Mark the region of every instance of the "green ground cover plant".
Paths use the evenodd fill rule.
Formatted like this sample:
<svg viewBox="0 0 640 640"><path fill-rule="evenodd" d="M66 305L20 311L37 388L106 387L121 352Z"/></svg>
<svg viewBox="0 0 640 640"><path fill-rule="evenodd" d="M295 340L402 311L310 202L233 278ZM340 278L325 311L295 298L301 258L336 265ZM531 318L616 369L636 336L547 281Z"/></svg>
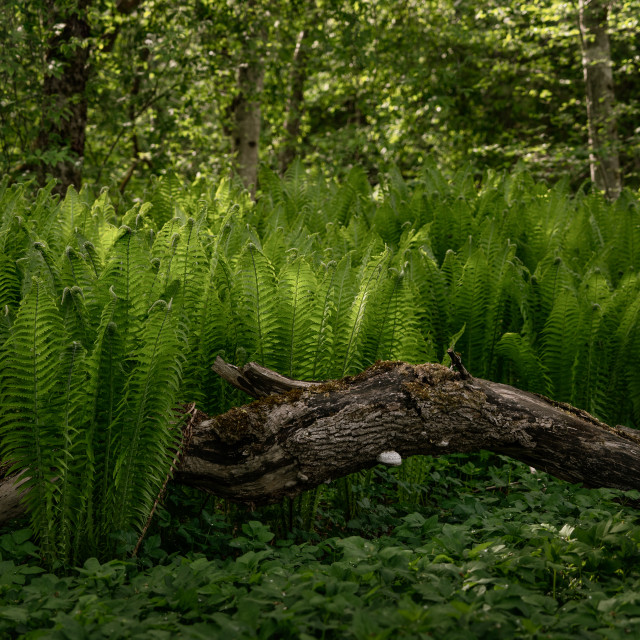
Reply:
<svg viewBox="0 0 640 640"><path fill-rule="evenodd" d="M152 182L139 203L70 188L64 199L4 181L0 187L0 380L2 459L30 472L29 519L2 536L1 631L10 636L43 637L120 637L210 637L211 631L241 637L411 637L427 631L438 637L484 636L615 637L637 627L638 526L631 493L581 490L494 455L410 459L397 471L370 470L254 514L174 487L151 527L139 559L129 558L180 445L179 403L192 401L212 416L247 400L216 377L209 367L217 354L238 365L254 360L298 379L328 379L356 373L379 359L447 362L446 349L454 344L471 374L511 384L575 404L609 423L636 427L640 416L638 256L640 249L637 196L628 191L612 204L599 195L535 183L526 173L487 174L479 185L465 170L449 177L430 166L408 184L395 171L376 189L357 167L340 183L320 179L294 163L283 179L264 169L256 203L233 182L183 184L175 175Z"/></svg>
<svg viewBox="0 0 640 640"><path fill-rule="evenodd" d="M327 537L298 530L275 536L265 512L222 513L214 504L202 510L194 496L171 496L139 558L106 562L90 559L64 576L43 569L29 530L17 530L0 537L1 570L0 632L7 637L44 638L206 638L231 635L235 638L309 638L464 637L613 638L634 636L640 625L638 611L640 526L632 504L639 496L604 490L588 490L553 479L510 460L486 456L429 459L428 498L423 505L397 501L398 472L376 467L373 488L356 490L360 516L346 523L327 494L319 509L318 532L331 520Z"/></svg>

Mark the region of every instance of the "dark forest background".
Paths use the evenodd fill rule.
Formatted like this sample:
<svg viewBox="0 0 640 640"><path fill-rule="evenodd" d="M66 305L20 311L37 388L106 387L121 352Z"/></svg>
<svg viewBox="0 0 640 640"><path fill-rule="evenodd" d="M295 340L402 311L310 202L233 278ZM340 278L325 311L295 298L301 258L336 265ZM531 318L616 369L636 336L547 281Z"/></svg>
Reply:
<svg viewBox="0 0 640 640"><path fill-rule="evenodd" d="M615 198L621 182L636 189L640 182L639 71L639 0L621 2L536 0L528 3L457 0L380 0L348 3L335 0L200 0L162 2L158 0L4 0L0 22L0 171L15 180L59 178L61 191L81 183L116 186L123 192L153 176L174 172L188 179L217 176L234 165L246 185L255 185L258 161L282 172L295 156L331 176L360 164L375 183L379 172L393 163L410 179L426 161L448 168L469 164L476 170L509 168L520 161L537 177L554 180L567 176L575 187L591 177ZM598 163L604 166L602 177L589 173L595 170Z"/></svg>

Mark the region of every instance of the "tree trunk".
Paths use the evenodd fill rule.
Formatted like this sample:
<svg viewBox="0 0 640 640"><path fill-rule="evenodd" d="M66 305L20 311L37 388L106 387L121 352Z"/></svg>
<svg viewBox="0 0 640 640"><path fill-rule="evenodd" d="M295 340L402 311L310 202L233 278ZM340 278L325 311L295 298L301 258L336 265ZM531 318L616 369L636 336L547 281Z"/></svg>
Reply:
<svg viewBox="0 0 640 640"><path fill-rule="evenodd" d="M232 384L261 399L213 418L194 410L185 431L188 443L173 480L240 502L257 505L276 501L379 463L399 464L400 459L419 454L435 455L486 450L508 455L565 480L590 486L640 490L640 433L622 426L608 427L585 412L509 386L471 377L458 362L459 373L437 364L411 365L400 362L380 362L356 377L323 383L295 382L252 363L239 370L218 358L213 368ZM16 492L9 487L12 478L0 482L0 522L7 519L7 510L16 503Z"/></svg>
<svg viewBox="0 0 640 640"><path fill-rule="evenodd" d="M53 0L47 0L45 4L47 12L47 28L55 34L49 40L43 89L42 117L36 147L43 152L59 150L65 153L61 159L45 161L39 168L39 181L44 184L49 174L58 179L57 192L64 193L71 184L79 189L81 183L87 119L86 85L89 77L89 47L87 41L90 35L90 28L86 16L91 0L79 0L73 9L66 8L68 3L60 3Z"/></svg>
<svg viewBox="0 0 640 640"><path fill-rule="evenodd" d="M261 60L253 60L239 66L237 74L237 85L238 93L234 105L234 120L233 145L236 156L236 170L246 188L250 190L253 197L256 191L259 155L259 145L261 125L261 111L260 100L263 87L264 67Z"/></svg>
<svg viewBox="0 0 640 640"><path fill-rule="evenodd" d="M609 3L605 0L579 0L579 22L581 38L582 58L586 90L591 178L597 188L605 192L609 199L616 199L622 190L618 150L617 124L614 108L614 95L610 45L607 27Z"/></svg>
<svg viewBox="0 0 640 640"><path fill-rule="evenodd" d="M283 173L295 158L297 149L297 142L301 126L302 109L304 102L304 87L307 73L308 41L308 35L303 29L298 35L292 63L292 70L290 82L290 89L284 126L284 141L279 156L280 171Z"/></svg>

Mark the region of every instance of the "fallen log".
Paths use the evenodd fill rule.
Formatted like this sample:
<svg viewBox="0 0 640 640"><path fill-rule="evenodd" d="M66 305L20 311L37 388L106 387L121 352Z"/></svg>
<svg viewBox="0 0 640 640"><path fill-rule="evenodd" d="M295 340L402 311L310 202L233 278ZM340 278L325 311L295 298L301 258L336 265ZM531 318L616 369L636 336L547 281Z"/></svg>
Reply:
<svg viewBox="0 0 640 640"><path fill-rule="evenodd" d="M412 365L402 362L379 362L357 376L322 383L295 381L252 363L240 369L218 358L213 368L227 381L258 399L252 403L211 418L193 408L187 426L188 442L172 481L197 487L225 498L254 505L272 503L378 463L397 464L406 457L487 450L513 457L559 478L590 487L640 489L640 432L624 427L606 425L580 409L506 385L472 377L455 358L456 371L437 364ZM0 482L0 522L4 521L8 504L15 504L15 491L10 478Z"/></svg>

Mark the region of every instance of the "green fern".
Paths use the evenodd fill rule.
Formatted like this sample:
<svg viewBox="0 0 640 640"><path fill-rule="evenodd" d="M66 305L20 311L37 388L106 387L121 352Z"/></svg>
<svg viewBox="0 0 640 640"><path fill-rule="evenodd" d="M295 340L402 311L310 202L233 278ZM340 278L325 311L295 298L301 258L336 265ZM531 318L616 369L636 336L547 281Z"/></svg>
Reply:
<svg viewBox="0 0 640 640"><path fill-rule="evenodd" d="M545 395L549 395L550 382L545 372L542 364L534 349L526 337L513 333L505 333L496 346L496 354L510 363L513 368L507 375L506 381L511 384L521 389Z"/></svg>
<svg viewBox="0 0 640 640"><path fill-rule="evenodd" d="M149 515L171 465L180 434L174 412L181 379L184 343L177 329L171 303L158 301L152 308L142 334L139 348L135 352L136 365L128 377L123 398L113 425L114 465L113 483L108 492L108 503L113 514L110 520L115 530L141 527Z"/></svg>
<svg viewBox="0 0 640 640"><path fill-rule="evenodd" d="M277 366L276 341L276 332L278 323L276 279L272 265L266 257L253 243L249 243L238 262L237 285L239 291L238 306L235 310L236 320L242 328L243 336L243 345L250 357L255 358L265 366Z"/></svg>
<svg viewBox="0 0 640 640"><path fill-rule="evenodd" d="M308 378L312 372L314 351L316 337L309 331L315 302L316 282L315 276L310 266L303 257L293 259L281 272L278 281L278 323L280 330L277 351L282 356L278 368L288 376L296 378Z"/></svg>
<svg viewBox="0 0 640 640"><path fill-rule="evenodd" d="M83 546L83 535L86 530L85 513L90 496L87 485L81 481L86 463L86 442L84 430L86 424L85 387L87 380L87 374L84 364L86 352L80 342L73 342L62 352L59 392L52 402L58 416L59 446L56 452L56 467L59 472L54 484L53 518L56 534L56 558L65 566L76 560L79 549Z"/></svg>
<svg viewBox="0 0 640 640"><path fill-rule="evenodd" d="M363 344L365 335L363 330L366 311L371 298L375 293L381 279L390 256L390 252L386 251L370 260L363 266L359 280L359 288L347 314L344 322L335 332L336 339L334 353L338 362L338 377L342 377L363 368Z"/></svg>
<svg viewBox="0 0 640 640"><path fill-rule="evenodd" d="M3 380L1 404L3 409L0 421L0 434L2 438L2 459L12 461L12 470L28 474L25 500L28 505L33 527L47 556L55 556L56 540L54 509L55 480L60 470L60 460L66 457L64 447L60 449L58 418L51 403L60 382L61 357L64 347L64 328L56 305L43 280L34 277L29 293L22 301L8 340L4 347L2 360Z"/></svg>
<svg viewBox="0 0 640 640"><path fill-rule="evenodd" d="M572 395L572 373L577 353L577 339L581 332L580 321L581 317L575 291L565 288L556 295L553 308L547 319L542 335L541 350L541 359L546 372L551 380L552 397L560 401L570 402Z"/></svg>
<svg viewBox="0 0 640 640"><path fill-rule="evenodd" d="M378 360L389 360L396 359L417 362L424 361L435 355L420 348L422 342L417 328L418 324L414 303L415 296L407 281L406 272L390 268L388 277L381 282L373 298L367 318L366 334L364 348L364 364L368 365Z"/></svg>

